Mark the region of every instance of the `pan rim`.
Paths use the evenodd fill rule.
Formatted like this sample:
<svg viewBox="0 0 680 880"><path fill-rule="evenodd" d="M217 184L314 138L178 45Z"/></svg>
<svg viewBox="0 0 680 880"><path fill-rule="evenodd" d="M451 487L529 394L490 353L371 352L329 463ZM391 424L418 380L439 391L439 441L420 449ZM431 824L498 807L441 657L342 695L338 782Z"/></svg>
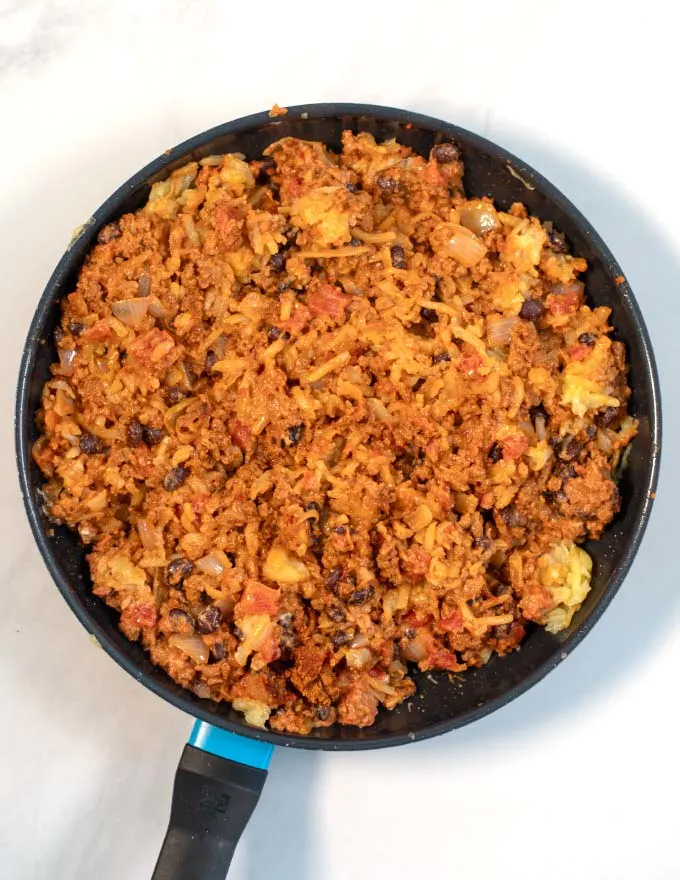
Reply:
<svg viewBox="0 0 680 880"><path fill-rule="evenodd" d="M605 587L602 596L579 627L562 644L559 649L520 682L493 699L454 718L446 719L410 733L389 733L369 738L315 738L255 729L219 716L187 691L182 694L173 693L169 685L145 675L130 656L120 650L71 589L39 520L39 494L31 488L28 411L30 380L37 357L45 321L65 277L90 248L94 232L116 215L129 196L182 158L188 161L190 154L216 138L259 130L292 119L320 119L364 116L372 120L408 124L453 137L460 136L480 150L511 165L573 220L613 275L624 275L609 248L587 219L552 183L508 150L464 128L426 115L389 107L350 103L324 103L292 106L285 117L271 117L267 111L241 117L190 137L147 164L119 187L98 208L66 250L49 279L32 318L21 358L15 413L16 456L22 497L33 536L48 570L72 612L115 662L151 691L185 713L236 734L281 746L332 751L354 751L396 746L427 739L476 721L507 705L546 676L584 639L605 611L627 575L648 524L659 473L662 425L659 379L649 335L639 307L626 280L617 290L632 318L641 349L645 377L649 385L649 426L652 451L643 483L646 494L629 534L627 547Z"/></svg>

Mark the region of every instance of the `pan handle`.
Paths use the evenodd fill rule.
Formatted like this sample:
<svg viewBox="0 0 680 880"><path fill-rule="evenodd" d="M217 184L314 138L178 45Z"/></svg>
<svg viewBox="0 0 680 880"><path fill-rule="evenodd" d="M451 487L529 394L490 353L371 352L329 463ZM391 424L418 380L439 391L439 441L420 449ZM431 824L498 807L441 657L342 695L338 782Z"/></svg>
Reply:
<svg viewBox="0 0 680 880"><path fill-rule="evenodd" d="M267 770L273 749L272 745L233 734L197 721L185 747L176 772L169 824L153 875L152 880L224 880L240 837L258 801L267 776Z"/></svg>

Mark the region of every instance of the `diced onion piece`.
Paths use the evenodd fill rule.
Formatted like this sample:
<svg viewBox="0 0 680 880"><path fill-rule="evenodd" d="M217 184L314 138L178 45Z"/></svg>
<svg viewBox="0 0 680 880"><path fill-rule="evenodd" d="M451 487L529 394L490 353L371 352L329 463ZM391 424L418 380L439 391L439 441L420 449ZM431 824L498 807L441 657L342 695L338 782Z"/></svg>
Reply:
<svg viewBox="0 0 680 880"><path fill-rule="evenodd" d="M393 660L390 664L388 668L388 672L392 678L403 679L407 675L408 671L407 667L404 664L397 660Z"/></svg>
<svg viewBox="0 0 680 880"><path fill-rule="evenodd" d="M233 597L216 600L213 604L220 612L223 619L227 619L232 613L236 603Z"/></svg>
<svg viewBox="0 0 680 880"><path fill-rule="evenodd" d="M476 200L467 202L460 212L460 219L461 225L467 228L476 235L482 235L497 229L500 225L494 206L481 200Z"/></svg>
<svg viewBox="0 0 680 880"><path fill-rule="evenodd" d="M73 375L75 358L76 354L75 350L69 349L58 349L59 362L60 364L59 371L60 375L68 377Z"/></svg>
<svg viewBox="0 0 680 880"><path fill-rule="evenodd" d="M418 634L402 651L403 656L407 661L418 662L424 660L427 655L427 651Z"/></svg>
<svg viewBox="0 0 680 880"><path fill-rule="evenodd" d="M149 301L146 297L139 298L119 301L112 304L112 312L115 317L127 326L135 329L140 327L149 307Z"/></svg>
<svg viewBox="0 0 680 880"><path fill-rule="evenodd" d="M608 435L602 430L598 430L596 436L596 444L599 450L607 454L611 453L612 449L612 442Z"/></svg>
<svg viewBox="0 0 680 880"><path fill-rule="evenodd" d="M358 633L354 638L350 644L350 648L359 648L368 647L369 643L368 639L364 633Z"/></svg>
<svg viewBox="0 0 680 880"><path fill-rule="evenodd" d="M368 676L367 680L370 686L381 695L392 696L397 694L397 690L387 682L376 677Z"/></svg>
<svg viewBox="0 0 680 880"><path fill-rule="evenodd" d="M186 635L178 634L173 634L168 640L169 646L177 648L197 663L203 664L208 662L209 658L209 649L199 634Z"/></svg>
<svg viewBox="0 0 680 880"><path fill-rule="evenodd" d="M364 647L365 648L350 648L345 655L345 659L348 666L353 669L363 669L369 666L373 660L373 656L370 650Z"/></svg>
<svg viewBox="0 0 680 880"><path fill-rule="evenodd" d="M148 306L148 313L153 317L157 319L166 319L169 315L166 309L159 300L155 298L150 298Z"/></svg>
<svg viewBox="0 0 680 880"><path fill-rule="evenodd" d="M452 257L459 263L466 268L472 268L480 262L486 254L487 250L484 244L471 232L463 226L456 226L444 250L445 255Z"/></svg>
<svg viewBox="0 0 680 880"><path fill-rule="evenodd" d="M152 526L147 520L142 519L137 522L137 529L143 546L145 550L151 552L157 550L162 544L161 537L157 529Z"/></svg>
<svg viewBox="0 0 680 880"><path fill-rule="evenodd" d="M237 698L231 704L236 711L244 713L246 723L254 727L264 729L267 721L271 713L272 709L264 703L254 700L246 698Z"/></svg>
<svg viewBox="0 0 680 880"><path fill-rule="evenodd" d="M299 583L308 577L308 572L304 563L281 546L273 546L268 554L263 567L263 573L266 578L282 585Z"/></svg>
<svg viewBox="0 0 680 880"><path fill-rule="evenodd" d="M195 564L200 571L204 573L219 577L225 569L225 565L220 560L216 554L210 554L198 560Z"/></svg>
<svg viewBox="0 0 680 880"><path fill-rule="evenodd" d="M194 694L200 698L205 699L210 699L212 696L210 689L205 682L200 682L193 686L193 690Z"/></svg>
<svg viewBox="0 0 680 880"><path fill-rule="evenodd" d="M506 317L499 315L492 315L487 318L487 336L489 345L493 347L500 347L509 344L513 328L517 325L519 318L515 316L510 317Z"/></svg>

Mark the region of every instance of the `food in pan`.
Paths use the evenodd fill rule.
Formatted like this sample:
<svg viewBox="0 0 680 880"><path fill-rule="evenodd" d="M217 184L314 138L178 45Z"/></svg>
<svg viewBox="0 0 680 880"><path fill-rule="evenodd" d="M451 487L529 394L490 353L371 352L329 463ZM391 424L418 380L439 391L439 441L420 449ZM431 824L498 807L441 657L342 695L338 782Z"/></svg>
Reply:
<svg viewBox="0 0 680 880"><path fill-rule="evenodd" d="M520 203L503 212L488 198L465 198L461 154L453 142L438 142L426 159L392 140L378 145L370 135L345 132L339 155L319 143L285 137L252 162L237 154L205 157L152 186L147 206L104 227L64 307L56 336L59 358L44 389L35 459L47 478L44 491L50 516L76 530L88 548L94 593L120 613L120 628L175 680L202 698L229 701L251 724L300 735L334 723L371 726L381 705L390 710L415 693L409 668L460 673L518 648L528 626L544 626L553 634L567 627L590 589L591 559L578 544L600 536L621 505L614 475L637 428L626 407L628 394L625 346L612 339L608 308L589 308L581 277L587 262L571 255L560 231L530 215Z"/></svg>

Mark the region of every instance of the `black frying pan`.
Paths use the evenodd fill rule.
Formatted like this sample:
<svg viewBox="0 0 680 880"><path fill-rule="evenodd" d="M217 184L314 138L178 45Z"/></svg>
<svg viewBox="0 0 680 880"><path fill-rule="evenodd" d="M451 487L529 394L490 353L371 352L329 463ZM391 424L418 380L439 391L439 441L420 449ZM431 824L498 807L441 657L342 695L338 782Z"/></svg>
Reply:
<svg viewBox="0 0 680 880"><path fill-rule="evenodd" d="M660 397L656 368L644 322L631 291L607 246L578 210L544 178L505 150L470 132L438 120L396 109L352 104L324 104L290 107L286 116L273 118L264 112L225 124L192 138L153 161L115 192L84 226L56 268L37 307L23 353L17 394L16 440L19 477L30 525L47 566L73 612L117 663L157 695L211 726L199 725L178 769L171 822L155 878L223 878L239 835L256 802L265 777L268 743L310 749L367 749L397 745L434 736L476 720L509 702L550 672L587 634L616 593L637 551L648 520L658 473L661 433ZM84 550L76 535L63 527L53 527L45 515L40 490L42 477L31 459L31 447L37 436L35 421L42 386L57 355L52 336L60 315L59 300L74 288L80 268L100 229L123 214L143 207L152 184L186 162L212 154L237 151L255 160L270 143L286 135L321 141L339 150L342 130L369 131L379 140L394 138L426 156L435 142L453 138L460 145L465 163L465 188L468 196L491 195L503 210L518 200L542 220L550 220L565 234L572 252L587 259L586 290L592 304L610 306L618 337L626 344L631 367L629 408L641 424L620 483L622 510L600 541L585 545L595 563L591 592L568 628L554 637L539 627L530 628L520 650L504 658L495 657L483 668L468 671L454 686L446 674L414 674L421 699L381 714L368 730L333 725L305 737L251 729L229 705L203 700L182 688L152 663L140 646L127 640L118 629L118 615L93 595ZM236 762L214 756L229 754Z"/></svg>

